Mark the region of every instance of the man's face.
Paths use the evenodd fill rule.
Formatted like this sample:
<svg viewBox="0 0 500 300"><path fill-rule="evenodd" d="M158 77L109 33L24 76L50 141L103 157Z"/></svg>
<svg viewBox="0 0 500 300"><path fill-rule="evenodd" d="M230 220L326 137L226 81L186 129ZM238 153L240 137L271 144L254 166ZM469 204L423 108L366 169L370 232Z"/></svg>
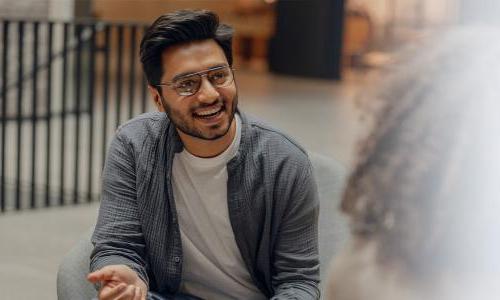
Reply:
<svg viewBox="0 0 500 300"><path fill-rule="evenodd" d="M208 76L202 76L201 84L198 91L192 95L186 96L180 96L173 86L161 86L162 95L158 94L156 90L151 89L157 106L160 111L165 111L178 130L189 136L205 140L213 140L223 137L229 131L237 105L237 91L234 80L228 84L221 87L214 86L209 80ZM220 66L227 66L228 63L223 51L215 41L210 39L178 45L165 50L162 55L163 74L161 79L161 83L173 82L180 77L184 79L184 75L203 71Z"/></svg>

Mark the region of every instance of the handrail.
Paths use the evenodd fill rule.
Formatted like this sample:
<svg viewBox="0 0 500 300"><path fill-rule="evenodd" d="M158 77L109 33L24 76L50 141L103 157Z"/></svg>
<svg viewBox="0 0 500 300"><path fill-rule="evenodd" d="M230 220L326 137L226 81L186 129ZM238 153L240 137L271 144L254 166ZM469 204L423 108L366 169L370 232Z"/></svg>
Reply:
<svg viewBox="0 0 500 300"><path fill-rule="evenodd" d="M31 19L33 20L16 18L0 18L0 22L5 24L6 22L11 23L21 22L55 24L81 26L90 26L82 29L91 29L94 26L97 33L103 31L106 26L124 26L137 27L146 26L146 23L130 22L120 22L98 21L90 19L82 19L70 21L59 21L47 20ZM67 47L62 49L51 56L49 61L42 63L37 66L36 70L32 70L23 75L22 80L23 82L33 78L34 74L47 69L49 65L55 60L60 58L64 55L75 51L78 46L78 40ZM90 41L92 38L91 30L88 32L82 32L82 37L79 43L84 43ZM18 86L19 80L17 80L5 87L7 91ZM4 87L1 87L0 92L0 99L2 99L4 94L3 91Z"/></svg>
<svg viewBox="0 0 500 300"><path fill-rule="evenodd" d="M138 58L136 51L138 42L146 27L140 24L87 21L60 22L33 20L33 24L26 20L0 19L3 25L2 32L1 75L0 100L0 213L10 210L20 210L26 207L37 208L94 201L99 193L98 175L104 164L105 154L110 141L110 134L124 120L146 111L147 85L145 75L137 72ZM30 138L30 150L23 149L25 138ZM44 158L39 155L40 147L44 148ZM126 56L124 50L127 46L130 50ZM54 85L56 79L60 85ZM118 43L114 44L115 36ZM26 170L28 164L31 170Z"/></svg>
<svg viewBox="0 0 500 300"><path fill-rule="evenodd" d="M23 82L32 79L36 73L47 69L49 65L55 60L62 57L68 53L76 50L78 46L78 40L67 47L63 47L60 51L53 54L48 61L39 64L35 70L32 70L24 74L21 79ZM7 85L8 86L0 88L0 99L3 98L4 93L3 92L4 88L8 91L13 88L15 88L19 85L19 80L17 80L12 83ZM86 32L82 32L82 38L79 43L83 43L89 41L92 37L92 33L86 34ZM107 24L95 23L93 24L87 24L90 26L95 25L96 32L102 31ZM63 22L62 25L66 24L79 26L84 24L77 23ZM27 22L25 21L13 21L4 19L0 21L3 23L8 22ZM48 20L47 24L54 24L56 23ZM33 21L33 23L42 23L39 21ZM103 26L97 26L101 24Z"/></svg>

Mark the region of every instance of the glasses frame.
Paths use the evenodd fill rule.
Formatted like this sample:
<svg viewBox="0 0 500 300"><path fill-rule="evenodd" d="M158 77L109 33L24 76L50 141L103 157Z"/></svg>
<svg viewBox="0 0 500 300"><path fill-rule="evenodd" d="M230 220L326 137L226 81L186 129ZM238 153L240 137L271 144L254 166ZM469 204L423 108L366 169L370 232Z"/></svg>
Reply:
<svg viewBox="0 0 500 300"><path fill-rule="evenodd" d="M218 66L214 67L204 70L200 71L179 76L178 78L174 77L174 79L170 81L163 83L156 84L155 86L161 87L164 86L170 87L180 96L191 96L196 94L200 90L202 83L203 77L207 77L210 72L219 70L228 69L231 74L231 80L224 85L217 85L213 84L209 79L209 82L214 88L227 86L234 81L234 73L235 69L228 65L224 65L222 66ZM176 89L175 85L177 81L196 75L198 75L201 79L199 87L193 92L185 93L179 93Z"/></svg>

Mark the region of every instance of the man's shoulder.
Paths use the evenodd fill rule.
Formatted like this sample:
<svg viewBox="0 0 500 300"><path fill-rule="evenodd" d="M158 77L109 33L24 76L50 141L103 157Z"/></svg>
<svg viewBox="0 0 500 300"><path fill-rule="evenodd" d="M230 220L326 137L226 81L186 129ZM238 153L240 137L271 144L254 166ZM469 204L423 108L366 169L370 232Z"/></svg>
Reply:
<svg viewBox="0 0 500 300"><path fill-rule="evenodd" d="M116 131L116 135L121 138L125 139L132 142L142 142L149 138L156 138L163 132L165 132L165 129L169 122L169 121L165 113L157 112L148 112L137 116L120 125Z"/></svg>
<svg viewBox="0 0 500 300"><path fill-rule="evenodd" d="M291 159L297 162L308 163L309 161L308 155L304 147L293 138L283 131L264 121L250 115L245 115L245 118L248 130L248 136L247 138L250 142L248 146L251 147L251 151L260 156L263 155L269 159L276 160L286 159L289 160Z"/></svg>

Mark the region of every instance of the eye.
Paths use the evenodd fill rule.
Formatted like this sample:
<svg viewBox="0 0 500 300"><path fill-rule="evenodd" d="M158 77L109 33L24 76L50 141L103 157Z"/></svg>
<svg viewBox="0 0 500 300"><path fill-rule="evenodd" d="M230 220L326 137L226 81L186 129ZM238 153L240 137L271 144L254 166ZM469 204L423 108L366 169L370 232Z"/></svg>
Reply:
<svg viewBox="0 0 500 300"><path fill-rule="evenodd" d="M195 89L198 83L198 80L196 80L193 78L188 78L181 80L175 84L176 86L176 88L183 90L191 90Z"/></svg>
<svg viewBox="0 0 500 300"><path fill-rule="evenodd" d="M228 74L226 70L216 70L218 71L214 71L209 74L209 81L215 84L224 84L228 76Z"/></svg>

